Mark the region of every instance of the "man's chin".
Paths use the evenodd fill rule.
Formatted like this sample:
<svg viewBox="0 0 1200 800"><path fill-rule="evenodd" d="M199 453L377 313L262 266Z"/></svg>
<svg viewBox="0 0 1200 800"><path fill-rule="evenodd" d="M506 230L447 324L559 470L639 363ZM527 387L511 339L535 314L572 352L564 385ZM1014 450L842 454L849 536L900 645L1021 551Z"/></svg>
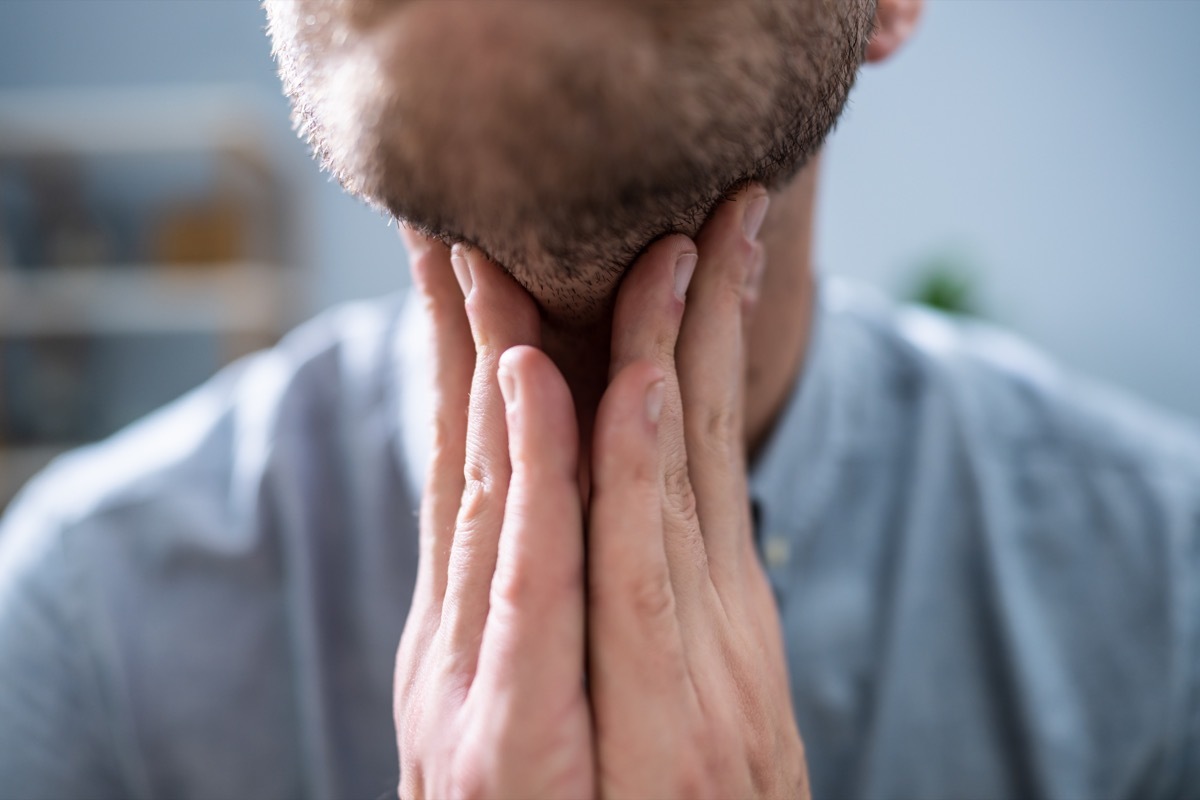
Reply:
<svg viewBox="0 0 1200 800"><path fill-rule="evenodd" d="M545 326L550 330L576 336L591 336L596 329L602 327L607 330L623 272L597 271L585 281L573 280L565 283L559 276L548 277L526 274L513 274L515 278L530 295L538 307Z"/></svg>

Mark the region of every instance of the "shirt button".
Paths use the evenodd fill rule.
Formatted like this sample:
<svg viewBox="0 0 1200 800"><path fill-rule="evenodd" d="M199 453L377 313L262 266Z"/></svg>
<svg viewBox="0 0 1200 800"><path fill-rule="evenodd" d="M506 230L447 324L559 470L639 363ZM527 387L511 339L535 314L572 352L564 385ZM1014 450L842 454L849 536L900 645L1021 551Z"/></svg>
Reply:
<svg viewBox="0 0 1200 800"><path fill-rule="evenodd" d="M790 559L790 543L788 539L778 534L772 534L766 538L764 545L764 555L766 563L769 568L779 568L787 564Z"/></svg>

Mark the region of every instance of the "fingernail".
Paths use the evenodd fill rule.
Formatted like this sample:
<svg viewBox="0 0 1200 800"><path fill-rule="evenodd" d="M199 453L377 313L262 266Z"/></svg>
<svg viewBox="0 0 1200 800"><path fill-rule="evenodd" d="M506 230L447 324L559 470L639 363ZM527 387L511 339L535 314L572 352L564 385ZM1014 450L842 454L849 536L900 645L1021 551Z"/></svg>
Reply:
<svg viewBox="0 0 1200 800"><path fill-rule="evenodd" d="M452 266L463 293L464 298L470 294L473 285L473 281L469 264L466 254L464 245L456 244L452 247L451 258Z"/></svg>
<svg viewBox="0 0 1200 800"><path fill-rule="evenodd" d="M503 363L498 367L497 376L502 396L504 400L506 407L513 405L517 398L517 391L514 379L506 366Z"/></svg>
<svg viewBox="0 0 1200 800"><path fill-rule="evenodd" d="M759 289L764 271L766 257L765 250L761 247L755 247L752 261L747 274L745 288L745 294L757 299Z"/></svg>
<svg viewBox="0 0 1200 800"><path fill-rule="evenodd" d="M697 253L685 253L678 257L675 269L675 295L681 302L685 299L687 290L694 273L698 258Z"/></svg>
<svg viewBox="0 0 1200 800"><path fill-rule="evenodd" d="M653 383L647 391L645 401L645 408L648 421L653 425L657 425L660 418L662 408L664 391L664 381L661 379Z"/></svg>
<svg viewBox="0 0 1200 800"><path fill-rule="evenodd" d="M748 240L755 241L762 225L770 202L769 195L764 194L750 202L745 211L743 219L743 228L744 234Z"/></svg>

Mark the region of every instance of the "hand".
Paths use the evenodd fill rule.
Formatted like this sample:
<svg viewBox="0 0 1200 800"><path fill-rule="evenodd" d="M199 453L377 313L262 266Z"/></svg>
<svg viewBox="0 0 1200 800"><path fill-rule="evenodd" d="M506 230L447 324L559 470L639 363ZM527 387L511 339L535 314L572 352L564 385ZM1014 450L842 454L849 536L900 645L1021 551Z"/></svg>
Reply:
<svg viewBox="0 0 1200 800"><path fill-rule="evenodd" d="M613 323L611 383L598 409L594 439L588 537L589 683L595 724L598 794L607 798L689 798L808 797L808 783L802 743L793 716L778 617L770 589L753 547L747 487L743 416L746 322L765 254L754 240L766 193L754 188L721 206L693 243L677 235L655 243L622 282ZM695 278L681 299L693 266Z"/></svg>
<svg viewBox="0 0 1200 800"><path fill-rule="evenodd" d="M398 650L394 689L402 798L582 798L594 796L594 764L589 707L584 685L584 628L582 514L577 483L577 430L569 391L554 365L538 349L538 316L531 300L507 275L479 255L455 248L453 273L448 249L406 230L415 287L422 295L431 324L435 365L435 445L421 510L419 571L412 606Z"/></svg>

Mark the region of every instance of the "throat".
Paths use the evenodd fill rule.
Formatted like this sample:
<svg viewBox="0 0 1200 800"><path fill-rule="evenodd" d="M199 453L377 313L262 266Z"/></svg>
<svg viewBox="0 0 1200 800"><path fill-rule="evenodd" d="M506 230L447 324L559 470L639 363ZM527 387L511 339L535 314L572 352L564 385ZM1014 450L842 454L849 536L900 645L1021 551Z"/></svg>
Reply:
<svg viewBox="0 0 1200 800"><path fill-rule="evenodd" d="M590 478L588 467L590 463L594 425L597 408L610 380L609 372L612 316L610 311L583 327L567 327L543 317L541 330L542 348L559 369L570 391L573 400L579 438L579 482L585 510L590 492Z"/></svg>

